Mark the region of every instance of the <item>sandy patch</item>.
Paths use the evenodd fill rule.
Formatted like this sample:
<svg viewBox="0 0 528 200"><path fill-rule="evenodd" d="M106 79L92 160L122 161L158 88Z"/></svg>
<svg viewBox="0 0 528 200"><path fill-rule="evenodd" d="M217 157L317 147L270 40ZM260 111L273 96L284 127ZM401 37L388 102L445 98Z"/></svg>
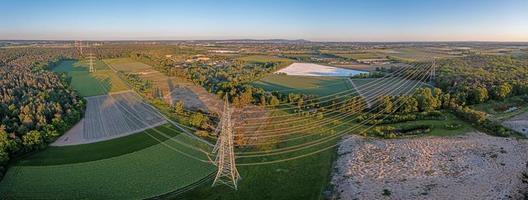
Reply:
<svg viewBox="0 0 528 200"><path fill-rule="evenodd" d="M363 73L368 73L363 71L354 70L334 67L316 64L310 63L293 63L287 67L280 70L274 73L284 73L288 75L309 76L352 76Z"/></svg>
<svg viewBox="0 0 528 200"><path fill-rule="evenodd" d="M503 125L516 131L522 134L527 137L528 137L528 112L525 112L510 119L503 122L502 125Z"/></svg>
<svg viewBox="0 0 528 200"><path fill-rule="evenodd" d="M528 151L528 142L524 140L494 137L478 133L469 133L463 136L451 137L427 137L385 140L377 139L368 139L358 136L351 136L341 143L338 151L339 155L332 181L335 187L335 195L340 199L498 199L521 198L520 189L527 186L522 179L522 173L527 171Z"/></svg>

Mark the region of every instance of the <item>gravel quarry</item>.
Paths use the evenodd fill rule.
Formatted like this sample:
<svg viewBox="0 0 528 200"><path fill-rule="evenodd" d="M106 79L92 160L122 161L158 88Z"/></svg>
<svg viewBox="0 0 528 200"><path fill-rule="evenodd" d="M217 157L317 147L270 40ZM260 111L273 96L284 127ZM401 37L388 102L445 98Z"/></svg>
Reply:
<svg viewBox="0 0 528 200"><path fill-rule="evenodd" d="M360 199L520 199L524 198L520 191L526 192L528 188L528 141L523 139L492 137L476 131L459 136L445 137L435 137L431 136L388 140L367 138L354 135L345 137L339 146L337 159L332 177L332 183L334 187L334 197L345 200Z"/></svg>

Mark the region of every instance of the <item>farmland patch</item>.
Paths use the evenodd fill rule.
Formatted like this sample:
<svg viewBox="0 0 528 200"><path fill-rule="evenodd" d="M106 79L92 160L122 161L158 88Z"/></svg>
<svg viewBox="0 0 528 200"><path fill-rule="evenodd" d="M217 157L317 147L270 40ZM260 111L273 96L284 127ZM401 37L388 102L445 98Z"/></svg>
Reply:
<svg viewBox="0 0 528 200"><path fill-rule="evenodd" d="M138 95L129 91L125 92L91 97L87 97L87 107L84 118L73 128L50 145L57 146L72 145L90 143L120 137L138 132L161 124L166 123L165 119L154 109L142 101ZM139 117L131 116L130 112L137 114Z"/></svg>
<svg viewBox="0 0 528 200"><path fill-rule="evenodd" d="M98 61L95 62L95 66L96 72L89 73L88 63L81 61L70 60L66 60L61 62L58 66L53 68L53 71L57 73L66 73L71 80L71 86L83 96L91 96L102 95L107 94L111 92L117 92L121 91L128 90L128 88L125 83L123 83L121 79L108 68L104 62Z"/></svg>

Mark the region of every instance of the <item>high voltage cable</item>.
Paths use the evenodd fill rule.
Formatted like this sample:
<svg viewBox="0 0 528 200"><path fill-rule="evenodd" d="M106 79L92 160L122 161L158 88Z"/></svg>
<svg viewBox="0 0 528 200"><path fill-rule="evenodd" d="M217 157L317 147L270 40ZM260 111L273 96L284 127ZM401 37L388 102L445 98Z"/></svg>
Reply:
<svg viewBox="0 0 528 200"><path fill-rule="evenodd" d="M275 117L270 117L264 120L269 120L274 118L283 117L291 117L302 118L300 119L292 119L282 120L278 122L275 123L275 125L280 125L285 124L289 122L294 122L305 121L312 118L312 116L303 116L299 117L297 112L293 114L288 114ZM348 100L346 99L340 98L342 99L334 103L334 105L330 105L324 106L317 108L319 109L323 108L325 111L327 108L331 108L327 111L317 112L325 115L329 114L335 114L337 113L332 107L340 106L345 104ZM377 91L373 93L368 95L367 98L362 99L365 103L369 103L367 102L375 99L375 98L379 98L379 94L384 92L386 91ZM391 79L388 80L392 82L396 81L400 82L404 80L408 77L412 77L414 73L410 75L408 75L405 77L395 77ZM236 129L241 129L250 127L253 128L258 126L256 126L239 125ZM376 84L381 83L383 84L376 87L379 87L391 83L379 81ZM265 133L275 129L270 129L272 130L258 131L260 133ZM338 116L345 114L341 113L336 115ZM390 91L387 91L388 94L390 94ZM365 88L363 88L358 89L361 90ZM359 102L357 103L361 103L363 102ZM237 134L235 135L239 135L241 134ZM366 85L370 83L365 84ZM356 103L353 104L356 105Z"/></svg>
<svg viewBox="0 0 528 200"><path fill-rule="evenodd" d="M275 153L257 154L259 152L242 152L236 155L245 154L254 154L256 155L248 156L236 156L240 158L249 157L261 157L265 156L282 154L294 151L298 151L309 147L316 146L320 144L323 144L330 140L328 139L334 139L339 136L354 129L359 127L361 125L357 125L342 131L339 133L333 136L329 136L326 138L322 138L315 141L314 141L310 144L307 143L290 147L271 150L265 151L260 151L263 152L273 152ZM280 152L275 152L277 151L281 151L285 149L289 149L291 150ZM414 85L416 85L420 82L418 82ZM420 81L424 80L422 78ZM309 146L304 146L304 145L308 145ZM401 107L401 105L397 107ZM340 124L343 125L344 123ZM409 91L406 92L409 93ZM376 125L371 126L372 127ZM423 76L426 77L428 76ZM297 148L299 149L294 149Z"/></svg>
<svg viewBox="0 0 528 200"><path fill-rule="evenodd" d="M278 134L270 134L275 133L287 131L294 131L296 132L310 130L314 124L321 125L325 125L331 123L336 120L340 120L356 114L346 112L332 111L339 114L333 115L329 115L326 119L322 120L324 122L310 122L306 124L301 124L297 126L281 127L272 129L268 129L264 131L255 131L260 134L253 133L255 134L238 134L240 135L252 137L253 136L257 136L260 138L267 138L271 137L289 135L284 133ZM408 87L406 84L410 81L403 81L404 79L398 81L401 83L394 83L401 85L396 89L399 89L403 87L404 89ZM368 109L372 110L377 109L381 105L377 105ZM349 106L356 106L362 102L352 104L354 105ZM378 98L378 95L373 97ZM305 121L304 119L299 121ZM380 95L385 95L384 93Z"/></svg>
<svg viewBox="0 0 528 200"><path fill-rule="evenodd" d="M339 104L346 102L346 100L341 100L347 96L359 93L359 91L365 90L366 88L370 88L374 85L377 85L376 86L380 83L387 83L382 81L384 80L382 79L387 79L391 80L397 78L402 78L400 77L397 76L393 77L387 77L381 78L361 86L362 87L353 88L354 92L348 94L343 96L339 96L338 100ZM298 114L299 113L294 113L290 114L285 114L278 116L271 117L251 118L245 118L245 120L262 119L280 118L294 116ZM324 108L322 109L333 107L333 105L329 105L325 106L318 107L318 109ZM286 110L295 109L294 106L293 108L281 109L275 109L271 111L283 110ZM319 104L330 101L333 101L337 99L331 99L329 100L324 101L320 102L316 102ZM294 121L290 119L280 122L290 121ZM403 70L398 73L402 72L406 72ZM395 74L390 74L393 75L397 75ZM252 124L254 123L249 123Z"/></svg>
<svg viewBox="0 0 528 200"><path fill-rule="evenodd" d="M247 154L252 152L242 152L239 154ZM278 150L276 149L274 150L269 150L265 152L270 152ZM288 147L286 148L282 148L285 149L291 148L293 147ZM417 85L418 81L417 83L414 85ZM340 124L342 125L345 123ZM426 77L428 76L423 76ZM364 121L366 121L365 119ZM408 92L409 94L409 91Z"/></svg>
<svg viewBox="0 0 528 200"><path fill-rule="evenodd" d="M267 105L264 107L272 107L284 105L289 105L292 103L280 103L282 104L274 105ZM321 98L323 98L337 94L343 93L348 91L349 90L344 90L344 91L337 93L335 93L331 95L327 95L316 98L316 99ZM404 67L398 67L401 68L406 68ZM274 91L276 90L272 91L272 92L276 92ZM399 68L398 70L400 70Z"/></svg>
<svg viewBox="0 0 528 200"><path fill-rule="evenodd" d="M303 154L303 155L282 159L277 160L260 162L244 163L239 164L239 165L244 166L255 165L270 164L292 160L304 157L318 153L334 147L338 145L340 143L338 143L333 145L314 151L316 152L311 152ZM336 135L330 138L326 141L315 143L308 146L297 149L294 149L286 151L267 154L266 155L260 154L261 155L243 156L236 156L239 158L249 158L262 157L276 155L298 151L320 145L337 138L345 134L344 132L342 133L336 134ZM346 130L347 132L351 130ZM371 126L372 127L376 125Z"/></svg>
<svg viewBox="0 0 528 200"><path fill-rule="evenodd" d="M377 98L381 97L382 96L386 94L380 94L382 95L379 94L385 92L383 91L379 92L379 91L363 100L368 101ZM340 113L336 111L330 111L326 112L322 112L323 114L326 113L338 113L336 116L332 116L334 120L336 119L335 117L343 116L347 116L351 114L347 113L340 112L342 113ZM276 132L277 129L268 129L270 130L260 131L256 131L260 134L250 134L251 135L257 135L262 136L262 133L265 133ZM403 81L406 83L413 80L409 80L404 77L404 78L398 80L398 83ZM295 122L301 121L304 121L313 117L309 116ZM285 124L285 123L281 121L277 123L275 124ZM363 102L356 102L358 103L354 103L353 105L356 105ZM239 135L247 136L248 134L236 134ZM300 126L305 126L310 124L303 124ZM390 94L391 92L392 91L387 91L387 94ZM346 99L342 102L346 103ZM281 128L281 130L284 130L284 128ZM295 128L293 127L287 127L290 128ZM340 117L340 119L342 118L344 117ZM289 121L293 121L295 120L291 120ZM377 108L378 106L374 107Z"/></svg>
<svg viewBox="0 0 528 200"><path fill-rule="evenodd" d="M189 136L195 140L199 141L207 145L212 147L213 145L207 141L203 140L202 138L199 138L193 134L192 133L188 133L187 130L184 129L179 126L186 126L173 121L167 117L162 114L163 117L169 122L182 130L184 134ZM120 79L124 81L124 82L128 87L133 89L129 83L128 84L127 80L123 80L122 77L117 74ZM118 71L113 68L110 64L107 64L107 65L114 73L118 73ZM143 100L143 98L140 94L133 90L131 90L135 93ZM150 107L156 109L156 108L149 104L146 104Z"/></svg>
<svg viewBox="0 0 528 200"><path fill-rule="evenodd" d="M343 94L350 95L349 91L355 92L354 91L358 90L354 88L351 89L343 90L343 91L327 95L321 96L311 99L309 100L315 100L329 98L336 96L334 97L344 97L342 96L337 96ZM378 80L388 78L393 75L398 74L411 67L402 67L397 70L396 71L385 76L380 78L377 78ZM290 102L288 103L284 103L276 105L270 106L271 107L276 107L285 105L292 106L296 106L293 104L297 104L294 102ZM286 108L276 108L273 110L288 110L293 108L288 107ZM318 103L326 102L334 100L335 99L326 99L328 100L321 101ZM379 82L377 80L373 82L375 83ZM368 83L365 85L369 85L373 83ZM399 73L394 73L397 72Z"/></svg>
<svg viewBox="0 0 528 200"><path fill-rule="evenodd" d="M209 153L203 150L188 144L180 142L172 137L171 137L160 131L155 128L150 129L160 134L164 137L168 139L184 146L193 150L195 150L205 154L207 156L211 155ZM204 160L195 156L189 154L170 146L163 141L155 137L149 133L145 132L146 134L157 141L165 146L182 154L190 158L195 159L199 161L209 163L209 161L208 160ZM148 126L148 125L135 115L134 112L130 112L129 108L125 108L111 95L107 95L115 101L117 106L126 112L137 120L141 122L144 126ZM144 104L145 104L141 99L140 97L139 99L143 105ZM104 87L98 82L99 87ZM158 115L160 114L159 113L155 113L160 117L164 118L163 117Z"/></svg>
<svg viewBox="0 0 528 200"><path fill-rule="evenodd" d="M346 116L351 114L336 111L332 110L333 111L329 111L321 112L321 113L325 114L326 117L328 113L334 114L339 113L335 115L329 115L334 118L331 119L336 119L337 117L344 118L339 116ZM383 92L384 91L380 92L377 92L367 97L369 98L365 99L362 100L366 101L369 101L380 97L386 94L382 94ZM258 134L250 134L253 135L258 135L262 136L264 132L265 133L271 133L276 132L277 128L273 129L267 129L263 131L256 131L260 133ZM300 120L294 121L296 120L287 120L289 121L287 122L292 121L296 122L303 121L313 118L313 116L307 116ZM280 121L276 123L273 125L281 124L279 125L286 124L286 122ZM398 82L406 81L405 82L405 83L410 82L404 78L403 79L399 79ZM352 105L358 105L364 102L356 102ZM339 103L340 105L346 103L346 99L343 103ZM288 131L289 130L295 127L288 127ZM387 91L387 94L391 94L390 93L391 91ZM302 126L308 125L310 124L302 124ZM278 129L284 130L284 128L280 128ZM245 137L249 134L244 134ZM373 109L372 107L369 109ZM375 108L378 106L374 107Z"/></svg>
<svg viewBox="0 0 528 200"><path fill-rule="evenodd" d="M311 134L304 135L297 137L284 139L279 142L282 142L294 140L300 139L313 136L321 133L317 133L313 132L315 133L309 133ZM275 143L273 142L265 142L263 143L251 143L247 145L251 146L255 146L259 145ZM355 118L347 120L346 123L353 121L353 119L357 119ZM369 118L362 121L367 121L371 119ZM309 130L316 129L314 128L310 128L312 129L307 129ZM344 122L341 123L342 125L346 122ZM411 90L408 91L412 91L412 88ZM414 84L417 85L417 84L418 83ZM285 134L288 135L290 134ZM379 113L381 113L380 111ZM272 138L271 136L270 138Z"/></svg>

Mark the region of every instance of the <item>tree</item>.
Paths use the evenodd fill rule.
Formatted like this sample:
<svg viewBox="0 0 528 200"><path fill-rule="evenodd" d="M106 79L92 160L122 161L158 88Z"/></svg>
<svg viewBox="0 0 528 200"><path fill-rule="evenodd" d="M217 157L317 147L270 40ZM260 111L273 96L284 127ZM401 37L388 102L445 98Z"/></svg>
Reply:
<svg viewBox="0 0 528 200"><path fill-rule="evenodd" d="M493 90L493 94L496 100L502 100L511 94L512 90L512 86L508 83L503 83L503 84L496 86L494 86L492 92Z"/></svg>
<svg viewBox="0 0 528 200"><path fill-rule="evenodd" d="M208 121L208 118L204 115L200 113L194 113L190 115L189 123L193 126L201 128L204 126L206 121Z"/></svg>
<svg viewBox="0 0 528 200"><path fill-rule="evenodd" d="M381 98L380 105L380 110L385 113L388 114L392 113L394 110L393 101L392 103L392 98L389 96L385 96Z"/></svg>
<svg viewBox="0 0 528 200"><path fill-rule="evenodd" d="M43 143L43 139L40 132L35 130L33 130L22 136L22 143L26 149L31 150L38 149Z"/></svg>
<svg viewBox="0 0 528 200"><path fill-rule="evenodd" d="M173 112L180 115L181 114L183 113L184 109L184 102L180 100L178 101L172 106L171 107Z"/></svg>
<svg viewBox="0 0 528 200"><path fill-rule="evenodd" d="M399 112L404 113L408 113L417 112L418 110L418 103L416 99L410 96L399 96L396 101L401 103L401 105L399 109Z"/></svg>
<svg viewBox="0 0 528 200"><path fill-rule="evenodd" d="M272 95L271 97L270 104L271 106L275 106L279 105L280 102L276 96Z"/></svg>
<svg viewBox="0 0 528 200"><path fill-rule="evenodd" d="M9 150L10 142L7 133L5 130L4 126L0 126L0 165L2 165L6 164L9 159L8 150Z"/></svg>
<svg viewBox="0 0 528 200"><path fill-rule="evenodd" d="M477 103L482 103L488 100L489 96L488 95L488 90L484 87L478 86L480 87L476 87L472 92L472 95L473 103L479 104Z"/></svg>
<svg viewBox="0 0 528 200"><path fill-rule="evenodd" d="M415 93L415 97L418 102L418 107L420 111L430 112L440 107L439 101L432 94L432 92L430 88L418 88Z"/></svg>

